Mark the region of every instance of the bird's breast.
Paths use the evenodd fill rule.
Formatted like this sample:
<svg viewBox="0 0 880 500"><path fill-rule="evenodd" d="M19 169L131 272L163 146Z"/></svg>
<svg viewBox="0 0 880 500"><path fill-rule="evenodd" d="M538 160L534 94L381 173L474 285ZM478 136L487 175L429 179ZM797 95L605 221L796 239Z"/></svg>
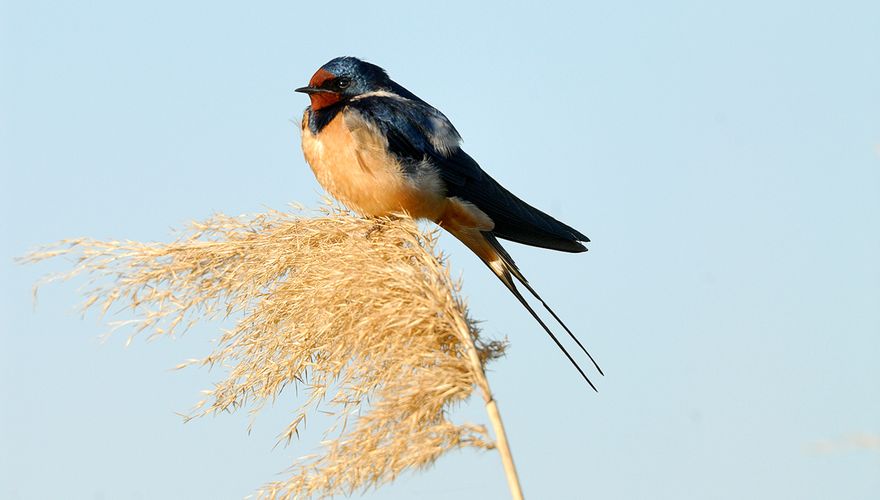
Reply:
<svg viewBox="0 0 880 500"><path fill-rule="evenodd" d="M339 113L315 135L308 126L308 110L303 120L302 135L302 145L305 158L321 186L335 198L350 208L365 215L380 216L396 213L407 213L413 217L437 220L445 209L446 199L442 182L430 164L414 169L415 173L406 174L395 156L389 152L387 140L378 128L364 119L355 111L344 111Z"/></svg>

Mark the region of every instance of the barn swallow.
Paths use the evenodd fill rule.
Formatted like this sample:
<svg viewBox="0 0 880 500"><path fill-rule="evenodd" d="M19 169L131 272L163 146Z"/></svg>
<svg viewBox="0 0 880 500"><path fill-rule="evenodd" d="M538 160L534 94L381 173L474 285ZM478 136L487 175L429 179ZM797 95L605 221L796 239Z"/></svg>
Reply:
<svg viewBox="0 0 880 500"><path fill-rule="evenodd" d="M338 57L323 65L312 77L307 86L295 89L310 96L311 105L305 109L302 121L302 146L305 158L324 189L349 208L365 216L381 216L404 213L414 218L429 219L451 233L479 257L538 322L592 388L597 389L575 360L517 289L514 277L536 298L565 330L589 358L600 374L602 370L579 340L530 285L498 238L533 246L567 252L584 252L589 239L582 233L522 201L489 176L460 146L461 136L444 114L397 83L380 67L353 57Z"/></svg>

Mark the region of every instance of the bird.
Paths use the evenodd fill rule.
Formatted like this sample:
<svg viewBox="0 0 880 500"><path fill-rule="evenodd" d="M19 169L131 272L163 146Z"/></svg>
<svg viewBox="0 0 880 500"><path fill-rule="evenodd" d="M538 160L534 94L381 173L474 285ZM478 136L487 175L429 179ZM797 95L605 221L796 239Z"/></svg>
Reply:
<svg viewBox="0 0 880 500"><path fill-rule="evenodd" d="M486 173L460 146L461 136L448 118L443 113L391 79L383 68L355 57L344 56L332 59L317 70L307 85L294 90L308 95L311 104L304 111L301 125L303 154L320 185L346 207L364 216L375 217L405 214L415 219L429 219L453 235L482 260L540 325L594 391L596 387L582 368L518 290L517 281L535 297L585 353L600 374L604 373L582 343L532 287L498 239L503 239L527 245L571 253L585 252L588 237L518 198Z"/></svg>

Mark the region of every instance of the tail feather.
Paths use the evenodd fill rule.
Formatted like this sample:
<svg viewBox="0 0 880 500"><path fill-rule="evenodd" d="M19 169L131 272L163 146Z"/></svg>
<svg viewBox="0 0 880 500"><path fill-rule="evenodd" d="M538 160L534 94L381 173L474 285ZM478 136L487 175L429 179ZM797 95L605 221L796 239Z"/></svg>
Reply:
<svg viewBox="0 0 880 500"><path fill-rule="evenodd" d="M533 296L539 300L544 307L565 330L589 358L600 374L605 375L594 359L583 345L558 316L531 286L520 271L511 257L500 244L492 233L488 232L481 233L485 239L493 248L499 260L490 261L483 259L486 264L527 310L551 338L594 391L598 392L595 386L575 360L525 299L516 287L512 277L516 278Z"/></svg>
<svg viewBox="0 0 880 500"><path fill-rule="evenodd" d="M549 306L521 275L516 276L520 281L534 297L538 299L544 307L565 330L568 334L588 357L600 375L604 376L604 372L586 348L567 326Z"/></svg>
<svg viewBox="0 0 880 500"><path fill-rule="evenodd" d="M497 241L493 236L487 236L487 240L491 243L498 253L504 263L505 266L509 271L543 306L564 329L567 333L588 357L599 373L604 376L604 373L599 365L581 342L567 326L529 283L506 251Z"/></svg>

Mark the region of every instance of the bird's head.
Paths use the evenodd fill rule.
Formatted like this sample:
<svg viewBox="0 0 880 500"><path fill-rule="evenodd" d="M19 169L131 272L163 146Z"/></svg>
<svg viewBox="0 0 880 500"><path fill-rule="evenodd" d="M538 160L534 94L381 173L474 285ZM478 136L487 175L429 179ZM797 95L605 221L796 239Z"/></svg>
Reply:
<svg viewBox="0 0 880 500"><path fill-rule="evenodd" d="M306 87L297 88L296 91L308 94L311 101L312 109L316 111L368 92L390 89L391 82L386 72L380 67L353 57L337 57L326 63L314 74Z"/></svg>

